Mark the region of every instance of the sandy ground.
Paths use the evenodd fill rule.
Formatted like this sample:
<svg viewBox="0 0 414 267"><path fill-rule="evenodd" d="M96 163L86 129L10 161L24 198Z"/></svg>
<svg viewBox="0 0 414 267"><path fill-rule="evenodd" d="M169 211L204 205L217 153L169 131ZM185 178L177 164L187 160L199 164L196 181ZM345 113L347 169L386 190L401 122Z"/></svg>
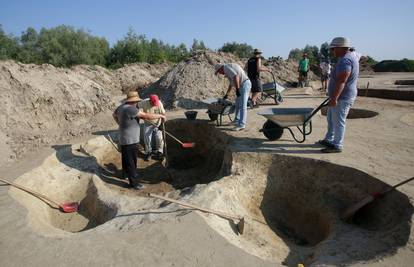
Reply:
<svg viewBox="0 0 414 267"><path fill-rule="evenodd" d="M44 223L40 215L45 214L35 200L5 186L0 186L0 262L2 266L74 266L231 266L281 266L283 261L276 260L244 242L248 237L229 236L222 220L194 212L180 212L170 216L171 210L161 210L167 214L149 215L141 218L139 213L133 211L158 208L155 202L147 203L140 198L135 199L136 192L116 190L117 186L113 184L107 186L95 177L90 178L102 194L112 201L129 204L117 207L123 215L97 227L78 233L70 233L56 229ZM358 97L354 107L378 112L378 116L370 118L348 120L344 151L340 154L320 154L320 147L314 143L323 137L326 127L326 118L320 113L313 118L313 132L303 144L296 143L286 131L279 141L269 142L259 131L266 120L255 113L274 106L265 106L249 111L248 126L247 131L237 132L229 131L230 126L224 126L220 128L223 133L231 137L228 146L231 151L239 153L251 153L285 155L289 157L314 159L349 167L363 172L387 184L392 185L412 176L414 168L413 102ZM73 177L84 174L86 169L78 170L81 163L88 167L87 158L77 155L72 166L67 163L74 155L49 156L56 150L49 148L44 148L38 152L26 155L22 160L3 168L2 177L28 184L38 182L40 176ZM410 219L405 244L393 249L392 252L370 257L364 261L349 261L338 264L334 255L324 255L313 265L320 266L348 265L353 266L411 266L414 259L414 243ZM195 202L217 208L214 198L219 194L221 180L210 185L197 186L194 194L202 199L193 198ZM323 101L323 96L300 95L294 92L286 97L282 107L315 107ZM398 190L406 195L412 205L414 194L414 183L402 187ZM59 187L47 193L59 198ZM171 117L183 117L183 111L172 112ZM200 110L198 119L207 120L207 116ZM280 257L285 257L283 250L290 249L282 244ZM46 163L46 169L38 170L33 168ZM71 178L65 183L76 184L76 178ZM371 250L368 246L365 253L369 254ZM73 143L85 142L74 139ZM88 146L93 148L95 140ZM292 266L292 262L288 260L287 265ZM335 168L330 168L331 172L335 173ZM232 190L237 191L237 183ZM97 140L95 146L101 144Z"/></svg>

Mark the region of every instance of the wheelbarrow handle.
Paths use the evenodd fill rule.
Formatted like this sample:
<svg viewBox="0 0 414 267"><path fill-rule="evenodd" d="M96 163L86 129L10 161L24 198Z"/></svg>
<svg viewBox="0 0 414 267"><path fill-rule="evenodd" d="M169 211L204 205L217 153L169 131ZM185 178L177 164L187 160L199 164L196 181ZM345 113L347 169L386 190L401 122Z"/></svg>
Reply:
<svg viewBox="0 0 414 267"><path fill-rule="evenodd" d="M304 124L306 124L317 112L325 106L327 106L327 104L330 98L326 98L317 108L313 110L309 117L305 120Z"/></svg>

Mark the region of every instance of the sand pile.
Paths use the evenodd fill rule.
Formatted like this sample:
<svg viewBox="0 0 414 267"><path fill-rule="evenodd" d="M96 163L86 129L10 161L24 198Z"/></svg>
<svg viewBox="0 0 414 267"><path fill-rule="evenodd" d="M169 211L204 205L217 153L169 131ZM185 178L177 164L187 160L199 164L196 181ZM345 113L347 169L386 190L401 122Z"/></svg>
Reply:
<svg viewBox="0 0 414 267"><path fill-rule="evenodd" d="M244 67L248 59L240 59L232 54L226 53L208 51L204 51L193 55L191 58L178 64L167 73L158 81L148 88L142 91L142 96L146 97L152 93L158 94L160 96L167 107L172 108L180 107L185 108L200 108L205 106L201 101L209 98L222 97L227 89L228 85L227 79L222 76L218 76L214 75L214 65L218 63L237 63ZM265 63L264 64L273 69L277 82L286 85L297 81L297 63L280 59L276 59ZM273 81L269 73L262 73L262 81L267 82Z"/></svg>
<svg viewBox="0 0 414 267"><path fill-rule="evenodd" d="M76 66L70 69L58 68L48 64L38 65L17 63L13 61L1 61L0 66L0 97L2 101L0 108L0 137L2 141L0 145L1 151L0 164L18 158L27 151L59 140L63 140L84 134L103 127L110 122L107 115L115 108L114 96L118 96L131 88L136 88L145 83L155 82L168 67L168 63L160 66L153 66L146 64L134 64L112 71L99 66L88 66L84 65Z"/></svg>

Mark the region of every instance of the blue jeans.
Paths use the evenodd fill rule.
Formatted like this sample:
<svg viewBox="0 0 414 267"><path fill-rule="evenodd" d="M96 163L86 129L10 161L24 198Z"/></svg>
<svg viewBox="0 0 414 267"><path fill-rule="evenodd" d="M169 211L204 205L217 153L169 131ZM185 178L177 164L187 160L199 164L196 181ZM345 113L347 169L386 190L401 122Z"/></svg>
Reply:
<svg viewBox="0 0 414 267"><path fill-rule="evenodd" d="M251 88L251 84L250 80L245 80L242 84L239 90L240 91L240 95L236 100L236 106L235 111L236 115L235 120L237 128L238 127L244 128L246 127L247 117L247 104Z"/></svg>
<svg viewBox="0 0 414 267"><path fill-rule="evenodd" d="M335 107L328 107L327 116L328 127L326 135L325 140L329 142L339 149L342 149L345 132L346 120L348 114L351 107L353 103L349 101L342 101L340 99Z"/></svg>

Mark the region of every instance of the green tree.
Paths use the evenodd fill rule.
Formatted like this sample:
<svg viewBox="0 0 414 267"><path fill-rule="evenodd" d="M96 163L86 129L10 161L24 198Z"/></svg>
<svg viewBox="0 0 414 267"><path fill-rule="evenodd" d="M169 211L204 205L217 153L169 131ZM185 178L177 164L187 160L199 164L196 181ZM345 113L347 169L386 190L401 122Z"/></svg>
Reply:
<svg viewBox="0 0 414 267"><path fill-rule="evenodd" d="M320 58L324 58L325 60L330 58L329 45L327 42L323 42L325 43L321 44L320 51Z"/></svg>
<svg viewBox="0 0 414 267"><path fill-rule="evenodd" d="M239 43L233 42L231 43L225 43L219 50L219 51L224 52L229 52L234 54L241 58L247 58L251 56L252 56L254 50L253 47L245 43Z"/></svg>
<svg viewBox="0 0 414 267"><path fill-rule="evenodd" d="M38 46L38 40L39 36L36 30L30 27L25 31L23 32L22 33L20 37L20 51L17 57L17 60L22 62L25 63L35 63L37 64L42 63L40 50Z"/></svg>
<svg viewBox="0 0 414 267"><path fill-rule="evenodd" d="M293 60L298 61L302 58L303 52L301 49L296 48L291 50L290 51L288 56L288 60L289 59Z"/></svg>
<svg viewBox="0 0 414 267"><path fill-rule="evenodd" d="M19 48L18 39L12 36L13 35L8 35L3 31L2 26L0 23L0 60L9 59L16 59L18 54L19 54Z"/></svg>
<svg viewBox="0 0 414 267"><path fill-rule="evenodd" d="M193 52L203 50L207 50L207 48L204 43L203 41L200 41L196 39L193 39L193 43L191 47L191 52Z"/></svg>
<svg viewBox="0 0 414 267"><path fill-rule="evenodd" d="M57 66L62 66L66 67L78 64L87 64L91 65L96 64L103 65L109 52L109 43L103 38L95 37L83 30L76 30L72 27L63 25L48 29L42 28L39 34L37 45L40 51L42 61Z"/></svg>

